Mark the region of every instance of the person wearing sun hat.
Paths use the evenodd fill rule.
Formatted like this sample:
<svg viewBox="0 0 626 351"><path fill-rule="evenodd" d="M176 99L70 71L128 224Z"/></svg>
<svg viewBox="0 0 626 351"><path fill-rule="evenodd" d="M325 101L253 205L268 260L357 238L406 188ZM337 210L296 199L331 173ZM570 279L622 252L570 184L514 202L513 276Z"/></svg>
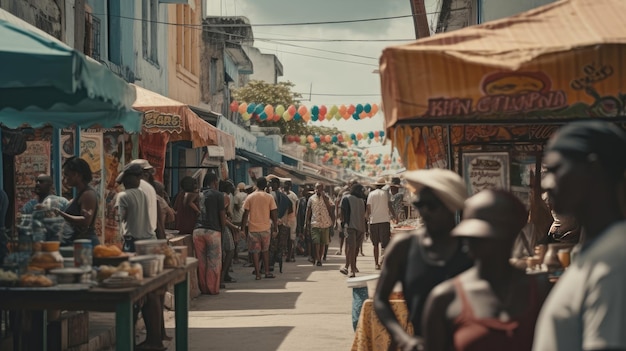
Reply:
<svg viewBox="0 0 626 351"><path fill-rule="evenodd" d="M391 201L395 216L394 220L398 223L406 219L405 216L403 202L404 197L404 193L400 192L399 189L402 188L401 181L400 177L393 177L389 186L389 191L391 195Z"/></svg>
<svg viewBox="0 0 626 351"><path fill-rule="evenodd" d="M521 201L508 191L502 190L484 190L466 200L462 221L452 231L452 236L466 240L469 254L475 261L473 267L453 278L449 279L435 287L430 294L426 303L422 324L425 350L434 351L463 350L500 350L504 349L519 350L531 350L535 324L543 302L550 289L550 284L546 275L529 275L509 263L510 254L516 238L527 222L528 213Z"/></svg>
<svg viewBox="0 0 626 351"><path fill-rule="evenodd" d="M387 183L384 177L380 177L376 182L371 184L375 189L368 194L366 204L366 217L369 221L369 231L371 240L373 245L373 249L375 265L375 269L380 270L381 266L379 263L379 254L384 255L385 250L389 243L390 239L390 221L395 215L388 192L382 189Z"/></svg>
<svg viewBox="0 0 626 351"><path fill-rule="evenodd" d="M422 328L421 319L425 300L433 287L441 282L462 272L471 267L472 262L464 252L460 241L449 234L455 226L457 211L462 210L467 194L467 189L461 177L452 171L440 169L429 169L406 172L404 177L410 188L416 193L418 200L413 203L422 217L424 225L412 232L396 234L388 249L374 297L374 308L380 320L389 332L394 344L404 350L411 350L418 347L421 342ZM398 281L401 285L414 331L413 335L407 334L392 310L389 297Z"/></svg>

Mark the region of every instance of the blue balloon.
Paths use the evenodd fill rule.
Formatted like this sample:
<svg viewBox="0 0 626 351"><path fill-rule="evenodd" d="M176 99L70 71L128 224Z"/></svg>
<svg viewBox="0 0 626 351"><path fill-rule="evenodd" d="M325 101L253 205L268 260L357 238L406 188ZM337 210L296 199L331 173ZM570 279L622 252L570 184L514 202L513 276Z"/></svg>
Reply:
<svg viewBox="0 0 626 351"><path fill-rule="evenodd" d="M367 113L370 113L372 108L370 104L368 103L363 106L363 110Z"/></svg>
<svg viewBox="0 0 626 351"><path fill-rule="evenodd" d="M255 111L256 105L257 104L251 103L247 106L247 110L246 111L250 114L251 114Z"/></svg>
<svg viewBox="0 0 626 351"><path fill-rule="evenodd" d="M359 114L355 112L352 116L354 120L358 120L360 119Z"/></svg>
<svg viewBox="0 0 626 351"><path fill-rule="evenodd" d="M259 115L260 120L265 121L267 118L268 117L266 113L265 112L261 112Z"/></svg>
<svg viewBox="0 0 626 351"><path fill-rule="evenodd" d="M371 130L368 134L370 139L373 139L374 137L374 132L372 131Z"/></svg>
<svg viewBox="0 0 626 351"><path fill-rule="evenodd" d="M314 116L318 116L319 114L319 107L316 105L314 105L311 109L311 115Z"/></svg>
<svg viewBox="0 0 626 351"><path fill-rule="evenodd" d="M362 113L364 108L362 104L357 104L356 109L356 113L358 114Z"/></svg>
<svg viewBox="0 0 626 351"><path fill-rule="evenodd" d="M331 139L332 143L337 143L338 141L338 139L336 135L333 135Z"/></svg>
<svg viewBox="0 0 626 351"><path fill-rule="evenodd" d="M258 104L255 109L255 112L260 115L263 111L264 113L264 106L262 104Z"/></svg>
<svg viewBox="0 0 626 351"><path fill-rule="evenodd" d="M298 121L302 119L302 118L300 114L296 112L293 117L294 120Z"/></svg>
<svg viewBox="0 0 626 351"><path fill-rule="evenodd" d="M355 134L353 132L350 136L351 139L355 141L357 140L357 138Z"/></svg>
<svg viewBox="0 0 626 351"><path fill-rule="evenodd" d="M317 143L320 143L321 139L319 135L317 135L314 137L314 141Z"/></svg>
<svg viewBox="0 0 626 351"><path fill-rule="evenodd" d="M314 121L318 121L318 115L316 114L312 114L311 117L312 120Z"/></svg>
<svg viewBox="0 0 626 351"><path fill-rule="evenodd" d="M381 138L385 136L385 132L384 131L380 131L379 135Z"/></svg>

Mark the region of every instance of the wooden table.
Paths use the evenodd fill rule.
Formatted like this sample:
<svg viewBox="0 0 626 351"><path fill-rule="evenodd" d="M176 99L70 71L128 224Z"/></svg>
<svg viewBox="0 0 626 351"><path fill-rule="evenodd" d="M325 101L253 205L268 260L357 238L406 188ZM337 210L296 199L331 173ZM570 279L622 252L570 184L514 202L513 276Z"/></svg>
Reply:
<svg viewBox="0 0 626 351"><path fill-rule="evenodd" d="M354 351L388 351L391 343L390 336L386 329L381 323L376 314L373 307L373 299L367 299L363 304L351 350ZM396 317L405 330L409 335L413 335L413 329L412 324L408 321L409 313L406 305L405 300L390 300L391 305Z"/></svg>
<svg viewBox="0 0 626 351"><path fill-rule="evenodd" d="M95 287L88 290L60 290L52 288L0 288L0 310L26 310L37 311L41 337L41 346L38 350L46 350L47 346L46 324L46 309L69 310L80 310L104 312L115 312L116 318L115 328L116 342L116 350L133 351L134 344L133 304L149 293L171 284L175 284L175 330L176 350L183 351L188 349L189 274L198 264L196 258L187 258L186 266L172 269L166 269L158 276L144 279L139 286L119 289L114 289Z"/></svg>

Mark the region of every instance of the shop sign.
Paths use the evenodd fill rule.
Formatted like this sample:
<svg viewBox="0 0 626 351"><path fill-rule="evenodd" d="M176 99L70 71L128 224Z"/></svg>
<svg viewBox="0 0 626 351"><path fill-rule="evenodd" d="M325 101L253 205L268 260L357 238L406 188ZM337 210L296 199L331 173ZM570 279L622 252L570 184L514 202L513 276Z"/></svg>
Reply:
<svg viewBox="0 0 626 351"><path fill-rule="evenodd" d="M510 182L509 167L509 154L506 152L479 152L475 153L463 153L463 172L468 192L472 195L486 189L509 189Z"/></svg>
<svg viewBox="0 0 626 351"><path fill-rule="evenodd" d="M603 96L597 87L614 74L614 68L610 65L591 62L583 66L578 75L572 78L567 86L555 89L553 79L545 72L518 71L512 72L493 72L483 76L477 90L480 96L466 97L445 97L429 98L426 111L423 117L427 118L490 117L504 118L519 117L528 117L537 119L579 117L611 117L624 116L626 112L626 97L620 93L615 96L609 95ZM590 103L580 101L575 103L569 103L569 96L578 96L581 92L590 99Z"/></svg>
<svg viewBox="0 0 626 351"><path fill-rule="evenodd" d="M181 116L174 114L163 113L158 111L151 110L144 113L144 120L143 127L149 132L153 132L153 133L166 131L180 133L183 131L183 124Z"/></svg>

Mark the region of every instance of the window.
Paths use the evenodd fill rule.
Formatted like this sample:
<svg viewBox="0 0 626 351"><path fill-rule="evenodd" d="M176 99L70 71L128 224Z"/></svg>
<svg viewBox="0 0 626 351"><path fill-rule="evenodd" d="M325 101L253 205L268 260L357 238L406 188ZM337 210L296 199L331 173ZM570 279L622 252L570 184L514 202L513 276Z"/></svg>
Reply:
<svg viewBox="0 0 626 351"><path fill-rule="evenodd" d="M210 62L209 73L210 87L209 87L211 95L215 95L217 92L217 62L218 62L217 58L211 58Z"/></svg>
<svg viewBox="0 0 626 351"><path fill-rule="evenodd" d="M107 42L109 61L118 65L121 65L122 61L121 46L121 25L120 20L121 12L119 0L109 0L107 3L107 27L108 31Z"/></svg>
<svg viewBox="0 0 626 351"><path fill-rule="evenodd" d="M157 37L158 31L158 0L142 0L142 45L143 57L148 61L155 64L158 64L158 41Z"/></svg>
<svg viewBox="0 0 626 351"><path fill-rule="evenodd" d="M89 56L99 61L100 59L100 20L87 11L85 14L85 28L84 49L84 53Z"/></svg>
<svg viewBox="0 0 626 351"><path fill-rule="evenodd" d="M177 69L183 68L182 69L196 76L198 75L198 60L194 59L199 57L199 35L200 31L192 20L195 18L195 12L187 5L176 5L176 21L177 25L176 29Z"/></svg>

